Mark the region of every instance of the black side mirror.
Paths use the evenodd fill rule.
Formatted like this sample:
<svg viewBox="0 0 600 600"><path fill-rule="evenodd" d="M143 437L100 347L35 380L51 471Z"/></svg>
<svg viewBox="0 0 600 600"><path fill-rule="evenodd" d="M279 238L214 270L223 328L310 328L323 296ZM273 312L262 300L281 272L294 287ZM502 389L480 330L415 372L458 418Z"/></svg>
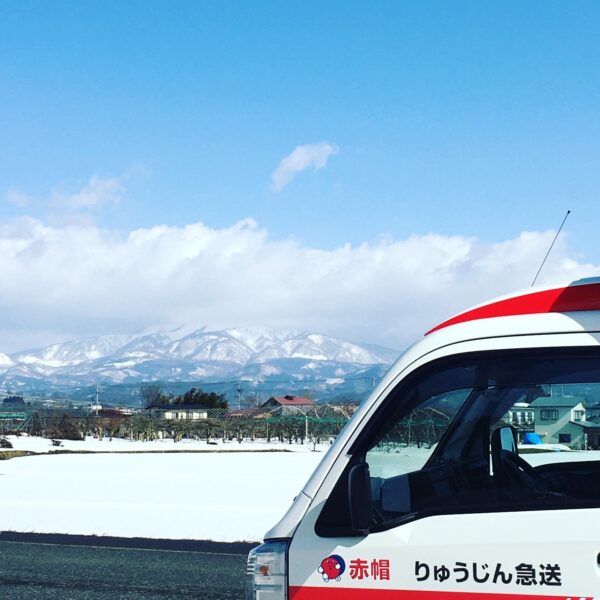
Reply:
<svg viewBox="0 0 600 600"><path fill-rule="evenodd" d="M503 452L511 455L518 456L518 450L516 432L512 427L507 425L498 428L493 431L491 437L491 451L492 467L494 475L499 480L503 479L510 480L510 474L507 470L503 456Z"/></svg>
<svg viewBox="0 0 600 600"><path fill-rule="evenodd" d="M352 467L349 473L348 482L349 505L351 525L352 529L358 534L363 535L368 535L372 521L372 499L369 467L366 462L361 462Z"/></svg>
<svg viewBox="0 0 600 600"><path fill-rule="evenodd" d="M493 431L491 439L492 452L502 450L510 452L514 454L518 454L517 436L516 432L512 426L507 425L499 428Z"/></svg>

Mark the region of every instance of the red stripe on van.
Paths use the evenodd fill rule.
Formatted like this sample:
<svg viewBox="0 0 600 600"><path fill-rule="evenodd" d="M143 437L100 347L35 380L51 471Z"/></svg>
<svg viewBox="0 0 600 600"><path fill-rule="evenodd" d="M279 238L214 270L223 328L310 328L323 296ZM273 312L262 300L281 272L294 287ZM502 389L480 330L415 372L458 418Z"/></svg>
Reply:
<svg viewBox="0 0 600 600"><path fill-rule="evenodd" d="M522 594L434 591L349 588L317 587L306 587L289 587L290 600L390 600L394 599L411 600L471 600L478 599L501 600L593 600L593 597L583 597L579 595L565 595L555 596Z"/></svg>
<svg viewBox="0 0 600 600"><path fill-rule="evenodd" d="M467 311L445 321L428 331L426 335L443 328L460 323L487 318L543 313L600 310L600 283L578 285L536 292L502 300Z"/></svg>

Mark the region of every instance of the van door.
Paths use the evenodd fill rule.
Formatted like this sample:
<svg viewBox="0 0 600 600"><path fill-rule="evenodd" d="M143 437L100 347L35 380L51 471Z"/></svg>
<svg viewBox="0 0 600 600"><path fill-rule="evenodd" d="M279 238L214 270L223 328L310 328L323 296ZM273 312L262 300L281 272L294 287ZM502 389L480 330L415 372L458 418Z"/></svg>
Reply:
<svg viewBox="0 0 600 600"><path fill-rule="evenodd" d="M289 550L289 596L291 600L397 598L421 600L437 597L458 600L469 598L600 598L600 453L579 442L578 448L542 442L534 445L520 444L527 433L535 433L535 422L514 423L515 406L532 405L538 400L560 396L561 404L592 404L600 402L600 351L596 348L473 353L435 361L410 374L388 397L349 450L348 462L338 482L325 482L295 534ZM367 474L363 482L350 474ZM592 427L592 422L582 419L582 427Z"/></svg>

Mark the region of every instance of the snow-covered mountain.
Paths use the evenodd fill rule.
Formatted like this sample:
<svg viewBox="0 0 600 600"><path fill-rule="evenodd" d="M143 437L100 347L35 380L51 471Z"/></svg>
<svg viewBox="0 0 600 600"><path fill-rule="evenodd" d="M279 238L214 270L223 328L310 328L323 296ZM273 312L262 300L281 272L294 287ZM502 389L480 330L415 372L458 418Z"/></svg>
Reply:
<svg viewBox="0 0 600 600"><path fill-rule="evenodd" d="M237 378L249 381L285 375L299 381L317 377L338 378L376 366L389 365L400 354L388 349L358 344L316 333L293 331L279 331L263 328L244 328L213 331L204 328L189 332L182 328L135 335L106 335L76 340L13 354L0 354L0 385L22 387L40 381L55 385L78 386L100 383L133 383L143 381L194 381L209 378Z"/></svg>
<svg viewBox="0 0 600 600"><path fill-rule="evenodd" d="M56 368L88 362L108 355L116 351L129 341L133 336L121 335L106 335L92 338L74 340L59 344L55 344L39 349L18 353L12 356L13 362L29 365L41 365Z"/></svg>

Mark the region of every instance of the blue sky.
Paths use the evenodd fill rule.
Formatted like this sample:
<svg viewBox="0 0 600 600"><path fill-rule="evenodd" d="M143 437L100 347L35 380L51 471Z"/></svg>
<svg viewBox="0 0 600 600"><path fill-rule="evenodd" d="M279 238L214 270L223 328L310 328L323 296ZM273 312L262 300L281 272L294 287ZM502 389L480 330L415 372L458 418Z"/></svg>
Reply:
<svg viewBox="0 0 600 600"><path fill-rule="evenodd" d="M163 224L181 228L197 222L220 232L247 218L254 219L272 242L294 240L305 248L331 252L347 243L377 245L382 238L400 241L428 234L475 239L482 245L502 244L526 231L544 232L557 227L568 207L574 212L566 227L564 259L587 265L600 262L595 223L599 220L600 148L600 5L595 2L161 2L1 2L0 8L0 219L9 224L25 214L52 228L82 220L114 236ZM301 145L330 144L324 168L302 170L278 192L273 190L270 178L282 160ZM80 199L93 182L109 182L100 201ZM533 272L546 237L524 273Z"/></svg>

